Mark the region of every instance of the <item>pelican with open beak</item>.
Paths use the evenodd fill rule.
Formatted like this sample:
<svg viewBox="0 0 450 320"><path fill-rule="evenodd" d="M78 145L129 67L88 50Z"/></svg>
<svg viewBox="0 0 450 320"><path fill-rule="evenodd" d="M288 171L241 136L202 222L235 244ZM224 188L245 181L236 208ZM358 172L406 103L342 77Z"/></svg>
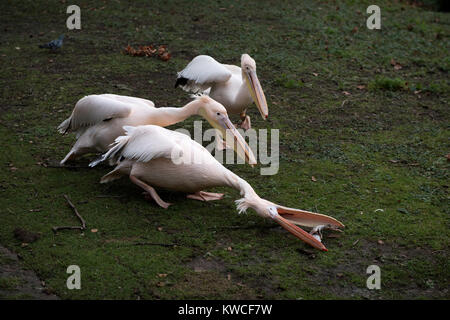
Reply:
<svg viewBox="0 0 450 320"><path fill-rule="evenodd" d="M241 67L233 65L221 64L211 57L206 55L201 55L194 58L178 75L175 87L181 86L186 91L197 93L203 92L224 105L228 112L232 114L240 114L242 122L241 127L248 130L251 126L250 117L246 115L246 111L249 105L255 103L263 119L266 120L268 116L268 105L256 72L256 61L247 54L241 55Z"/></svg>
<svg viewBox="0 0 450 320"><path fill-rule="evenodd" d="M238 212L243 212L251 208L262 217L271 219L276 222L299 239L320 250L326 251L326 248L318 237L303 230L298 225L309 227L314 231L327 228L336 229L343 227L342 223L331 217L322 214L281 206L259 197L249 183L226 168L215 159L203 146L181 133L156 126L150 125L135 127L125 127L126 135L116 139L115 144L99 161L109 159L117 164L116 168L101 178L101 183L106 183L127 175L131 181L146 191L149 197L155 201L160 207L168 208L170 204L162 200L154 188L160 188L187 193L189 198L203 201L218 200L222 198L223 194L202 191L207 188L218 187L230 187L239 191L242 198L236 201ZM93 167L98 161L91 164Z"/></svg>

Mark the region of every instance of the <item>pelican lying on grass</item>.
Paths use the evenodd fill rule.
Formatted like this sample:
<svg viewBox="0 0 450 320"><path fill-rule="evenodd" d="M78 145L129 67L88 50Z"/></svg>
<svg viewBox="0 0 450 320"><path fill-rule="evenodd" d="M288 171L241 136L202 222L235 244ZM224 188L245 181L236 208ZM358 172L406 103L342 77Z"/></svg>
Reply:
<svg viewBox="0 0 450 320"><path fill-rule="evenodd" d="M153 125L147 125L138 127L124 126L126 135L117 138L113 147L99 159L89 165L94 166L99 162L109 159L117 162L116 168L101 178L101 183L106 183L127 175L131 181L143 189L163 208L167 208L170 204L163 201L158 195L154 188L161 188L189 193L188 198L206 201L222 199L223 194L211 193L201 191L207 188L222 186L228 186L238 190L243 198L236 201L239 212L244 212L250 207L263 217L271 218L297 237L314 247L323 250L327 250L321 242L319 237L308 233L296 226L296 224L311 227L315 233L324 228L336 228L343 227L342 223L331 217L324 215L278 205L259 197L247 182L223 166L202 146L184 134Z"/></svg>
<svg viewBox="0 0 450 320"><path fill-rule="evenodd" d="M250 119L246 114L247 107L254 102L258 108L264 121L268 116L268 108L265 96L256 73L256 62L247 54L241 55L241 67L231 65L221 64L211 57L206 55L200 55L194 58L178 75L175 87L181 86L184 90L196 93L201 92L208 93L210 97L223 104L229 113L236 114L240 114L242 122L241 127L248 130L251 126Z"/></svg>
<svg viewBox="0 0 450 320"><path fill-rule="evenodd" d="M153 102L149 100L133 97L110 94L102 94L100 95L90 95L83 98L78 101L70 117L61 123L58 128L61 133L76 132L77 136L77 141L70 151L61 162L61 164L87 153L106 152L117 137L124 134L123 125L136 126L150 124L165 127L180 122L193 115L200 115L208 121L214 128L218 129L222 137L225 137L228 129L237 143L229 143L240 157L250 164L256 164L256 160L250 148L228 118L226 109L221 104L207 96L200 96L191 102L180 108L169 107L155 108Z"/></svg>

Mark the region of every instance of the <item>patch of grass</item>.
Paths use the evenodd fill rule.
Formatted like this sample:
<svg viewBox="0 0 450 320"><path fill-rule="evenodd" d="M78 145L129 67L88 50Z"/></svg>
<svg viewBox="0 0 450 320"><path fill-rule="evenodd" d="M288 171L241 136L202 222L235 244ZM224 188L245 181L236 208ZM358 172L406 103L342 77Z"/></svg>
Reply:
<svg viewBox="0 0 450 320"><path fill-rule="evenodd" d="M369 81L368 88L370 90L383 90L394 91L403 90L407 89L407 86L406 81L399 78L377 77L376 79L370 82Z"/></svg>
<svg viewBox="0 0 450 320"><path fill-rule="evenodd" d="M5 290L13 290L17 287L23 282L20 278L16 277L3 277L1 278L0 279L0 289Z"/></svg>
<svg viewBox="0 0 450 320"><path fill-rule="evenodd" d="M302 88L305 84L302 80L298 80L290 78L288 78L288 76L284 74L275 80L275 83L284 88L290 89L297 88L297 89Z"/></svg>

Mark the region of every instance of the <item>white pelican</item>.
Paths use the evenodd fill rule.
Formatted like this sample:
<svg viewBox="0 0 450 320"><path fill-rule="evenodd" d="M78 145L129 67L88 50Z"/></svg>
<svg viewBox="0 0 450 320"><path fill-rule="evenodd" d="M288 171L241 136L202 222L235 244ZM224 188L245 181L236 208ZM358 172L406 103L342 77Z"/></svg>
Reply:
<svg viewBox="0 0 450 320"><path fill-rule="evenodd" d="M203 192L202 189L220 186L228 186L238 190L243 198L236 201L239 212L243 212L250 208L254 209L260 216L273 219L287 230L302 240L315 247L322 250L327 250L316 233L325 227L336 229L344 225L333 218L325 215L281 206L259 197L250 185L244 180L223 166L202 146L184 134L153 125L135 127L125 126L126 135L117 138L114 146L98 160L92 162L89 166L93 166L102 161L108 159L118 162L116 168L101 178L101 183L106 183L124 176L128 175L131 181L142 188L163 208L167 208L170 204L163 201L153 187L189 193L188 198L205 201L222 199L223 194ZM312 235L296 226L296 224L313 228Z"/></svg>
<svg viewBox="0 0 450 320"><path fill-rule="evenodd" d="M117 137L124 134L123 125L136 126L150 124L161 126L168 126L180 122L193 115L200 115L208 121L225 138L227 130L236 141L230 144L240 157L252 165L256 164L256 160L250 148L228 118L226 109L219 103L207 96L200 96L191 102L180 108L169 107L155 108L153 102L149 100L133 97L110 94L103 94L99 95L91 95L84 97L78 101L70 117L61 123L57 129L64 134L71 131L76 132L77 140L73 147L61 162L62 165L67 161L87 153L106 152Z"/></svg>
<svg viewBox="0 0 450 320"><path fill-rule="evenodd" d="M224 105L229 113L236 114L240 114L242 122L240 127L247 129L251 127L250 118L246 114L247 107L254 102L258 108L264 121L268 116L268 108L265 96L256 73L256 62L247 54L241 55L241 67L231 65L221 64L211 57L206 55L200 55L196 57L180 72L178 72L175 88L179 86L186 91L208 93L209 89L209 96Z"/></svg>

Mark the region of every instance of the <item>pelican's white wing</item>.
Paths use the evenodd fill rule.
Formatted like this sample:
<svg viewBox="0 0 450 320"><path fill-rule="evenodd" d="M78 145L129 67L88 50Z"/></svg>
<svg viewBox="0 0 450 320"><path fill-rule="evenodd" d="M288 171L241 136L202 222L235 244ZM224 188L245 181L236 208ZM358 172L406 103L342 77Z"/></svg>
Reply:
<svg viewBox="0 0 450 320"><path fill-rule="evenodd" d="M225 66L209 56L205 55L199 55L192 60L181 72L178 72L176 87L179 85L186 91L196 92L203 91L209 88L215 83L225 82L228 81L232 74Z"/></svg>
<svg viewBox="0 0 450 320"><path fill-rule="evenodd" d="M115 162L123 157L124 158L141 162L147 162L156 158L164 158L179 159L183 154L182 147L183 143L187 143L191 139L186 135L157 126L149 125L136 127L128 126L124 126L126 136L121 136L116 139L112 148L99 159L91 163L90 166L94 166L100 162L110 158Z"/></svg>
<svg viewBox="0 0 450 320"><path fill-rule="evenodd" d="M84 97L77 102L71 116L62 123L58 128L61 133L65 133L69 131L76 131L96 124L103 121L115 118L123 118L129 115L133 107L138 104L149 107L154 107L153 102L143 99L125 96L121 96L112 94L103 94L101 95L90 95Z"/></svg>

